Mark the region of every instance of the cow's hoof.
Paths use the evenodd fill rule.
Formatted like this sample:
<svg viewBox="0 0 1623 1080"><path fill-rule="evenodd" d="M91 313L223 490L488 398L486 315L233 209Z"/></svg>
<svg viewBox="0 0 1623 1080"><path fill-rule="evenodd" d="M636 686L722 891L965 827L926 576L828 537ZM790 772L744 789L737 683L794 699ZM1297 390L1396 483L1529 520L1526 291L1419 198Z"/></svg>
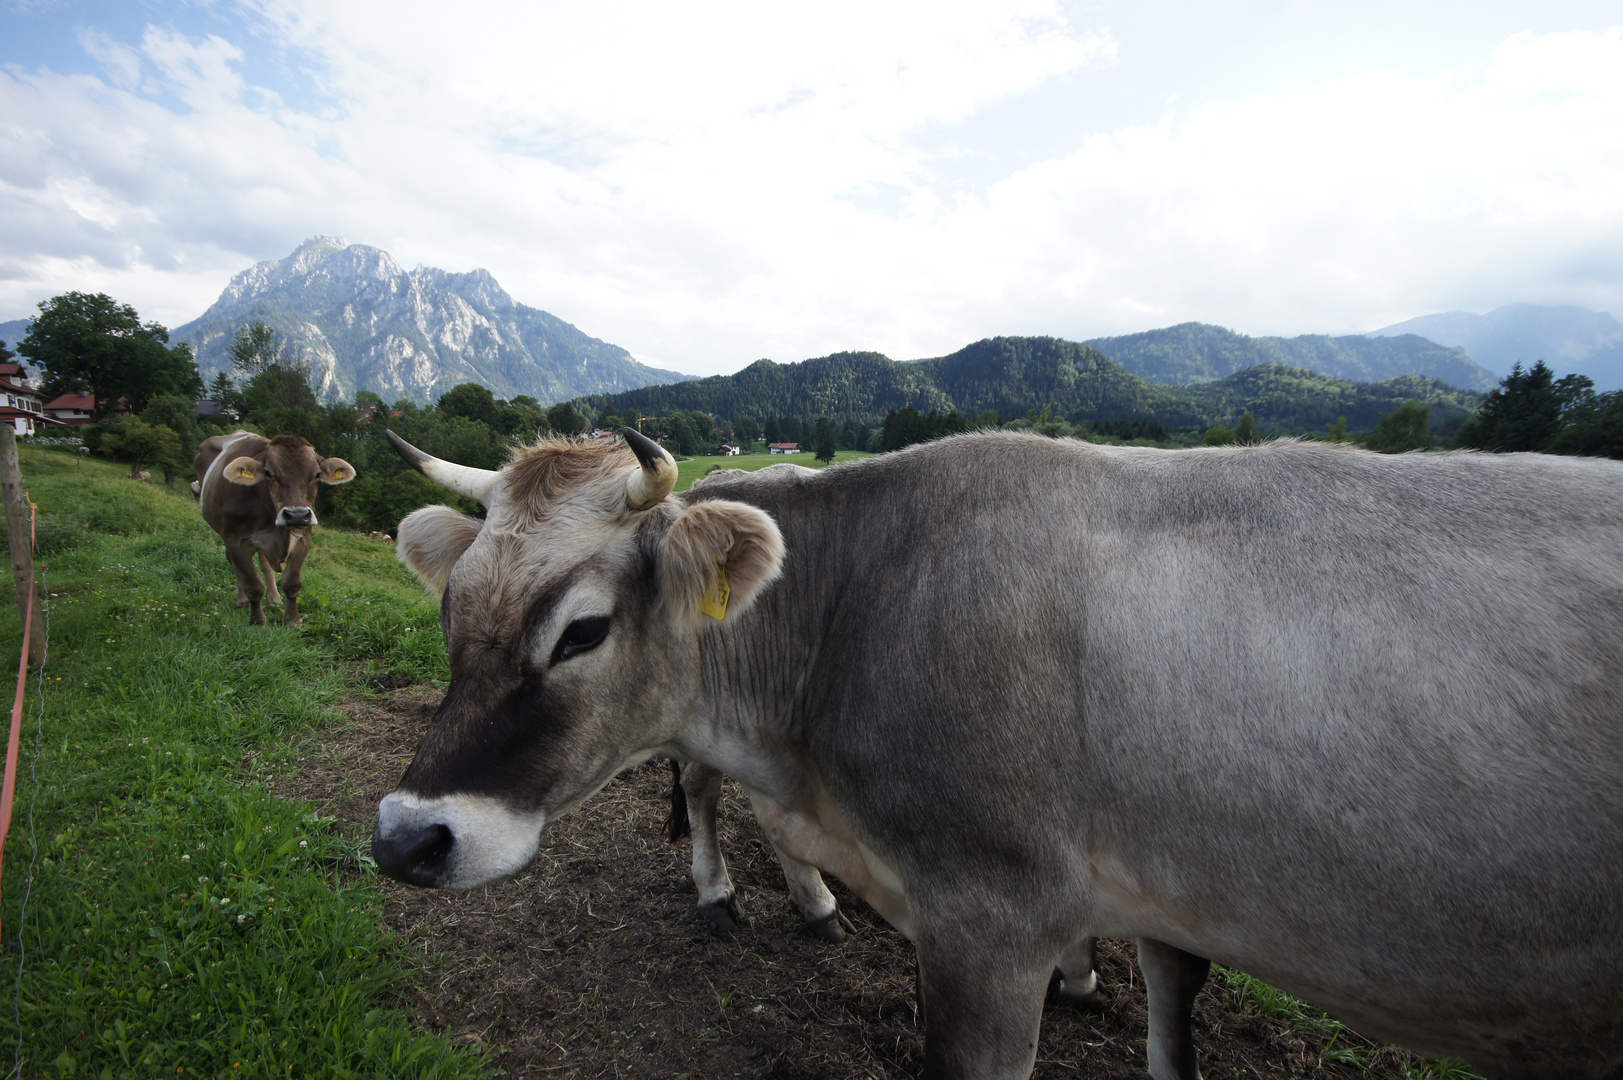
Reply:
<svg viewBox="0 0 1623 1080"><path fill-rule="evenodd" d="M235 606L238 610L249 606L250 602L247 598L242 598L237 601Z"/></svg>
<svg viewBox="0 0 1623 1080"><path fill-rule="evenodd" d="M699 904L698 911L702 919L715 931L730 934L737 931L740 927L748 925L748 921L737 902L735 894L729 893L723 899L707 904Z"/></svg>
<svg viewBox="0 0 1623 1080"><path fill-rule="evenodd" d="M302 627L302 617L295 617L284 620L284 625L292 627Z"/></svg>
<svg viewBox="0 0 1623 1080"><path fill-rule="evenodd" d="M823 918L806 921L806 927L811 933L829 944L840 944L844 942L848 934L855 933L856 928L843 911L836 906L833 912Z"/></svg>
<svg viewBox="0 0 1623 1080"><path fill-rule="evenodd" d="M1049 994L1052 1000L1086 1011L1102 1011L1107 1003L1107 998L1100 990L1096 973L1091 972L1085 977L1077 979L1067 979L1062 971L1056 967L1050 979Z"/></svg>

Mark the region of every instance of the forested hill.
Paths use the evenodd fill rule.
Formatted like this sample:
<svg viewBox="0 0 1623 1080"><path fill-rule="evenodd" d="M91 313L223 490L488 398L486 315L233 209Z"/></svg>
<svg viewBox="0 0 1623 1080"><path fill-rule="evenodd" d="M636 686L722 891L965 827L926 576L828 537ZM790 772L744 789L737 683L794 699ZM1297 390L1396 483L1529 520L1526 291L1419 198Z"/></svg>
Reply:
<svg viewBox="0 0 1623 1080"><path fill-rule="evenodd" d="M910 404L926 412L933 408L946 412L956 405L918 365L898 363L874 352L844 352L796 363L781 364L763 358L733 375L713 376L680 383L639 388L611 395L596 395L582 399L599 412L606 402L622 415L633 408L650 417L700 409L722 419L743 416L854 417L871 422Z"/></svg>
<svg viewBox="0 0 1623 1080"><path fill-rule="evenodd" d="M1434 424L1475 410L1480 395L1413 375L1372 383L1358 383L1284 365L1256 366L1223 379L1187 387L1159 386L1131 373L1089 345L1046 337L1008 337L982 340L945 357L899 363L877 353L843 353L784 365L764 359L735 374L583 398L595 413L610 405L620 416L634 410L648 417L699 410L727 420L773 416L844 419L878 425L890 410L907 406L974 417L988 410L1010 418L1051 407L1053 416L1073 422L1155 420L1169 428L1233 425L1248 410L1264 429L1318 430L1344 416L1354 429L1373 427L1381 417L1411 397L1432 406Z"/></svg>
<svg viewBox="0 0 1623 1080"><path fill-rule="evenodd" d="M1306 335L1295 337L1252 337L1213 325L1191 322L1137 334L1091 340L1086 342L1132 373L1158 385L1179 386L1220 379L1256 365L1286 365L1357 382L1376 382L1406 375L1420 375L1458 387L1486 392L1496 386L1497 376L1470 358L1463 348L1443 346L1412 333L1389 337Z"/></svg>

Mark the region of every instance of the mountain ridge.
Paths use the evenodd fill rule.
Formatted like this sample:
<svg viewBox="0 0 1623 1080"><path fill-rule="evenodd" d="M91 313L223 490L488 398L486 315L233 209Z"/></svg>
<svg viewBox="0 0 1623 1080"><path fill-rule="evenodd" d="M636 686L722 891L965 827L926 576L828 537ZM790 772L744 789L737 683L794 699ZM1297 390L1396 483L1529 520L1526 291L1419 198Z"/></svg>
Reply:
<svg viewBox="0 0 1623 1080"><path fill-rule="evenodd" d="M1046 408L1070 422L1155 420L1172 429L1234 424L1249 411L1261 426L1278 430L1317 431L1345 416L1354 429L1372 429L1380 418L1412 397L1432 407L1434 427L1456 425L1479 406L1481 395L1420 375L1404 375L1377 382L1354 382L1282 364L1255 365L1219 379L1182 387L1158 386L1129 371L1090 345L1049 337L985 338L944 357L898 362L877 353L837 353L786 365L763 359L737 373L583 398L595 412L609 406L622 415L633 409L650 417L697 409L731 421L745 415L760 422L766 415L848 418L871 424L881 422L888 411L908 406L973 417L986 411L1015 417Z"/></svg>
<svg viewBox="0 0 1623 1080"><path fill-rule="evenodd" d="M402 397L426 403L461 382L479 382L501 398L525 394L546 402L690 378L680 373L643 365L622 348L589 335L550 313L515 301L486 269L458 273L421 265L407 272L387 251L333 237L313 237L282 259L264 261L236 274L206 312L171 332L171 340L192 345L205 379L230 366L228 351L238 327L261 320L303 350L312 367L312 382L319 395L349 398L364 388L392 401Z"/></svg>
<svg viewBox="0 0 1623 1080"><path fill-rule="evenodd" d="M1155 384L1183 386L1221 379L1253 366L1282 364L1356 382L1377 382L1405 375L1422 375L1465 389L1487 391L1496 386L1497 376L1473 360L1464 349L1442 345L1418 335L1372 337L1367 335L1302 335L1292 338L1272 336L1253 337L1211 324L1188 322L1135 334L1086 341L1131 372Z"/></svg>
<svg viewBox="0 0 1623 1080"><path fill-rule="evenodd" d="M1542 359L1559 375L1577 373L1591 378L1600 392L1623 388L1623 324L1609 314L1571 305L1509 304L1481 314L1458 311L1419 316L1371 332L1365 336L1385 338L1399 334L1416 334L1441 344L1460 346L1498 378L1509 373L1514 362L1527 368Z"/></svg>

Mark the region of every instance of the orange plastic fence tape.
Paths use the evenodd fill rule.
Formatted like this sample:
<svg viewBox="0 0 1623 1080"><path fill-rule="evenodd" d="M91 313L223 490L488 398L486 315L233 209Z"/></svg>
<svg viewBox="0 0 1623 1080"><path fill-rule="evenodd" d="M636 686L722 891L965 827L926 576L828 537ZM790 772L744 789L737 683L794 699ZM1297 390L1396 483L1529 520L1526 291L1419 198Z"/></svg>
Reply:
<svg viewBox="0 0 1623 1080"><path fill-rule="evenodd" d="M28 590L28 598L23 621L23 637L14 704L12 711L3 783L0 787L0 868L3 868L4 847L12 820L16 770L19 753L20 733L26 690L26 678L36 589L31 580ZM30 508L30 548L33 548L35 513L31 503Z"/></svg>

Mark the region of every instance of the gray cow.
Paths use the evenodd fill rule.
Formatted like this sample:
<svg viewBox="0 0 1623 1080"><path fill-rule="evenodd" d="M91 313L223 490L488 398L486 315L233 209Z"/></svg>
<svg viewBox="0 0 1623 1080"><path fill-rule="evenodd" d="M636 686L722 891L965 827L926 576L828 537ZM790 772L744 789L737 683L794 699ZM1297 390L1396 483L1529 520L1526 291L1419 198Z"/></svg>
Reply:
<svg viewBox="0 0 1623 1080"><path fill-rule="evenodd" d="M314 507L319 483L340 484L354 478L356 470L341 458L321 458L305 438L283 434L270 439L241 430L203 440L193 463L197 479L191 487L198 496L203 517L223 540L227 558L237 577L237 607L250 607L250 623L264 625L263 601L284 602L284 622L290 626L302 623L296 600L302 587L302 566L310 550L312 527L318 522ZM282 595L278 594L275 572L281 572ZM263 580L253 564L256 556L264 573Z"/></svg>
<svg viewBox="0 0 1623 1080"><path fill-rule="evenodd" d="M956 437L807 476L730 477L673 497L674 465L659 447L628 431L631 450L544 442L493 474L405 451L425 474L487 506L485 522L431 506L401 522L399 555L426 580L442 583L453 683L400 786L381 803L372 849L385 872L420 885L463 889L523 868L545 823L578 805L627 765L660 754L703 762L739 779L777 849L841 879L917 945L928 1077L1026 1077L1032 1065L1045 983L1057 960L1091 935L1136 936L1150 1000L1149 1072L1159 1080L1197 1077L1188 1010L1213 958L1323 1006L1368 1036L1470 1060L1490 1077L1621 1077L1623 1064L1623 466L1530 455L1377 455L1314 443L1172 452L993 434Z"/></svg>

